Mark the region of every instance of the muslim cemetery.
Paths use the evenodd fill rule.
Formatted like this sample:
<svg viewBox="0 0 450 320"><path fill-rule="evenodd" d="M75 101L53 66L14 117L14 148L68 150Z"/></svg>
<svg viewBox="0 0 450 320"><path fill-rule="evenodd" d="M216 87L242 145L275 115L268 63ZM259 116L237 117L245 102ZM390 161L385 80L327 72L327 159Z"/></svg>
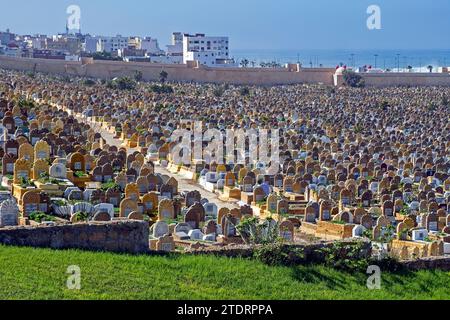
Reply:
<svg viewBox="0 0 450 320"><path fill-rule="evenodd" d="M450 237L450 89L438 87L359 88L304 84L266 87L187 83L152 83L129 81L133 85L119 86L116 82L52 76L0 70L0 157L1 161L0 228L0 297L7 299L35 298L78 299L350 299L449 299ZM65 285L72 266L81 272L81 290L71 290ZM372 291L367 282L369 266L380 267L380 287ZM268 157L263 157L265 140L272 143Z"/></svg>

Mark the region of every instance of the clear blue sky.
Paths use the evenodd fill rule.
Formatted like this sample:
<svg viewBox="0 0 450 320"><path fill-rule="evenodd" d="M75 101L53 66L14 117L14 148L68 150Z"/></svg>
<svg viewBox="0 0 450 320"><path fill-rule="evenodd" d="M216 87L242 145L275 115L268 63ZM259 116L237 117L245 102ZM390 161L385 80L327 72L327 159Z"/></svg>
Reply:
<svg viewBox="0 0 450 320"><path fill-rule="evenodd" d="M67 16L66 9L68 5L75 4L81 6L82 32L93 34L112 35L116 34L150 36L158 38L162 47L169 43L171 31L201 32L213 35L230 35L231 49L440 49L450 49L450 0L223 0L128 0L124 1L108 0L0 0L0 30L10 29L14 32L22 34L52 34L64 31ZM366 26L367 15L366 10L371 3L381 6L382 30L369 31Z"/></svg>

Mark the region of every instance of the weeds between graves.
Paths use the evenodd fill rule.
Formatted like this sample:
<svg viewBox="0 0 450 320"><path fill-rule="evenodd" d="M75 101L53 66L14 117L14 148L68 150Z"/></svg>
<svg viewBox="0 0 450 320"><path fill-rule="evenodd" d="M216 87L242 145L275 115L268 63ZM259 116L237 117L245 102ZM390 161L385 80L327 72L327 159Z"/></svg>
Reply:
<svg viewBox="0 0 450 320"><path fill-rule="evenodd" d="M38 212L33 212L29 215L29 219L36 222L41 223L44 221L48 221L51 222L56 220L54 217L47 214L43 212L37 211Z"/></svg>

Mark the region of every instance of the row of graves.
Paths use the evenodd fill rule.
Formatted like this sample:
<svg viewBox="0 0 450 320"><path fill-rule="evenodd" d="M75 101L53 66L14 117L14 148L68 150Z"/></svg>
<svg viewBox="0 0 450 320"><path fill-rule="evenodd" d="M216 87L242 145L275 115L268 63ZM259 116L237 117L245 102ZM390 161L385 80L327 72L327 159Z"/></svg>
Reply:
<svg viewBox="0 0 450 320"><path fill-rule="evenodd" d="M282 147L282 163L278 174L268 176L265 163L258 162L253 165L227 165L195 161L189 166L172 165L170 156L172 144L159 141L160 148L156 151L157 144L150 145L149 156L167 161L169 168L177 167L179 173L194 179L207 191L219 193L221 200L237 202L242 206L250 206L255 215L261 218L274 218L280 221L290 221L296 228L298 233L329 240L357 237L371 238L376 248L385 248L403 259L450 254L450 167L446 151L449 147L449 142L438 145L437 152L399 143L390 148L374 141L369 147L364 142L354 143L332 143L326 139L313 139L306 144L297 143L298 151L288 148L295 146L292 141ZM361 141L360 137L353 136L354 141Z"/></svg>
<svg viewBox="0 0 450 320"><path fill-rule="evenodd" d="M385 247L403 259L450 254L449 214L450 210L450 184L448 163L445 158L446 145L440 145L440 152L434 160L430 151L408 150L408 145L397 143L398 153L392 148L374 144L369 151L364 142L359 146L349 143L336 144L326 139L313 139L306 144L296 141L299 150L293 150L295 143L291 140L282 147L282 163L279 175L266 175L266 165L260 162L250 166L239 165L207 164L203 161L195 161L189 166L172 164L171 151L175 144L169 140L171 130L154 127L154 135L147 135L145 143L131 145L143 147L142 151L147 151L147 158L167 167L171 172L180 174L196 181L206 190L219 193L221 199L236 202L243 206L247 206L260 218L274 217L281 221L287 221L297 228L298 233L330 240L358 237L370 238L378 247ZM130 136L122 135L130 130L126 122L117 132L123 132L118 137L129 143L140 136L135 132ZM356 152L358 147L366 147L363 153ZM355 136L349 137L357 141L361 138Z"/></svg>
<svg viewBox="0 0 450 320"><path fill-rule="evenodd" d="M31 130L18 134L17 129L12 135L7 128L1 128L9 134L3 146L2 161L2 185L10 191L4 191L4 205L0 205L0 226L27 225L81 223L89 221L104 222L116 219L147 220L151 226L150 248L154 250L172 251L179 247L222 245L244 242L237 232L236 227L242 219L252 217L253 213L249 206L243 206L239 209L218 208L216 204L210 203L197 192L179 192L177 180L164 175L154 174L154 164L137 151L128 155L126 149L107 145L100 135L56 107L39 106L39 113L33 116L35 110L24 110L5 99L1 101L6 117L12 110L27 119L23 126ZM293 226L289 225L285 230L284 237L293 241Z"/></svg>
<svg viewBox="0 0 450 320"><path fill-rule="evenodd" d="M255 89L254 99L225 95L232 103L208 93L207 88L189 84L178 86L186 93L169 96L156 96L143 91L129 93L100 88L89 88L42 79L30 81L22 76L17 84L46 103L58 103L77 113L82 113L87 105L98 120L128 146L141 148L134 156L146 154L145 165L158 162L173 172L189 176L206 189L219 193L222 199L238 202L248 216L271 217L295 227L292 233L330 239L338 239L365 236L403 257L439 255L448 252L449 176L449 126L441 107L429 108L429 101L438 106L436 98L440 92L432 88L421 90L399 88L393 89L367 90L363 94L346 87L338 93L324 92L323 88L311 86L289 86L273 89ZM175 129L189 126L179 119L205 120L209 127L221 130L247 128L280 128L280 148L281 160L278 173L270 176L262 162L246 165L217 165L212 162L193 161L190 166L180 166L173 163L170 154L175 144L168 139ZM177 208L177 197L164 199L160 187L153 191L158 195L158 222L167 222L169 231L153 233L158 228L152 227L154 248L160 236L178 241L175 222L160 217L159 203L170 199ZM188 204L185 194L179 193L181 213L173 216L183 224L188 211L195 205L199 213L207 203L203 200ZM136 212L143 200L137 200L137 208L122 189L120 205L125 201L118 213L122 216ZM233 228L224 228L219 209L216 222L221 226L222 235L231 235ZM201 223L210 223L206 218L193 230L200 230L204 236L209 236ZM136 180L130 179L124 187L138 183L142 176L137 169ZM97 149L84 145L90 156ZM128 161L121 172L127 176ZM110 151L103 145L98 153ZM185 88L192 88L196 94L190 94ZM292 102L303 98L301 105ZM164 182L165 177L155 175ZM301 109L302 119L297 113ZM386 101L379 101L378 95Z"/></svg>

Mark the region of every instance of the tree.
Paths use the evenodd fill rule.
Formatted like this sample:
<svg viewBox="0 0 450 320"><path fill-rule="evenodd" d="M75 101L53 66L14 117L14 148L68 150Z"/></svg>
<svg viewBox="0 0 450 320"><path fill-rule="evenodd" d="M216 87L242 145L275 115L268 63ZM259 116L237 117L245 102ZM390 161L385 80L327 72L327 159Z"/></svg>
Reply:
<svg viewBox="0 0 450 320"><path fill-rule="evenodd" d="M164 70L159 74L160 78L160 82L162 83L165 83L168 77L168 73Z"/></svg>
<svg viewBox="0 0 450 320"><path fill-rule="evenodd" d="M247 68L250 62L248 59L243 59L242 61L241 59L240 66L243 68Z"/></svg>
<svg viewBox="0 0 450 320"><path fill-rule="evenodd" d="M343 73L343 77L344 81L348 86L353 87L360 88L365 86L365 83L363 78L358 74L352 71L346 70Z"/></svg>
<svg viewBox="0 0 450 320"><path fill-rule="evenodd" d="M111 89L128 90L134 90L136 86L136 82L134 80L127 77L122 77L110 81L106 83L106 86Z"/></svg>
<svg viewBox="0 0 450 320"><path fill-rule="evenodd" d="M223 96L224 92L225 94L225 89L221 86L218 87L213 90L213 93L215 97L219 97Z"/></svg>
<svg viewBox="0 0 450 320"><path fill-rule="evenodd" d="M248 87L241 87L239 91L242 96L248 96L250 93L250 91Z"/></svg>
<svg viewBox="0 0 450 320"><path fill-rule="evenodd" d="M408 65L407 69L408 69L409 72L411 72L413 68L412 66Z"/></svg>
<svg viewBox="0 0 450 320"><path fill-rule="evenodd" d="M426 68L428 69L430 73L432 73L433 67L434 66L430 65Z"/></svg>
<svg viewBox="0 0 450 320"><path fill-rule="evenodd" d="M134 78L135 81L140 82L143 80L143 73L140 71L135 71Z"/></svg>

